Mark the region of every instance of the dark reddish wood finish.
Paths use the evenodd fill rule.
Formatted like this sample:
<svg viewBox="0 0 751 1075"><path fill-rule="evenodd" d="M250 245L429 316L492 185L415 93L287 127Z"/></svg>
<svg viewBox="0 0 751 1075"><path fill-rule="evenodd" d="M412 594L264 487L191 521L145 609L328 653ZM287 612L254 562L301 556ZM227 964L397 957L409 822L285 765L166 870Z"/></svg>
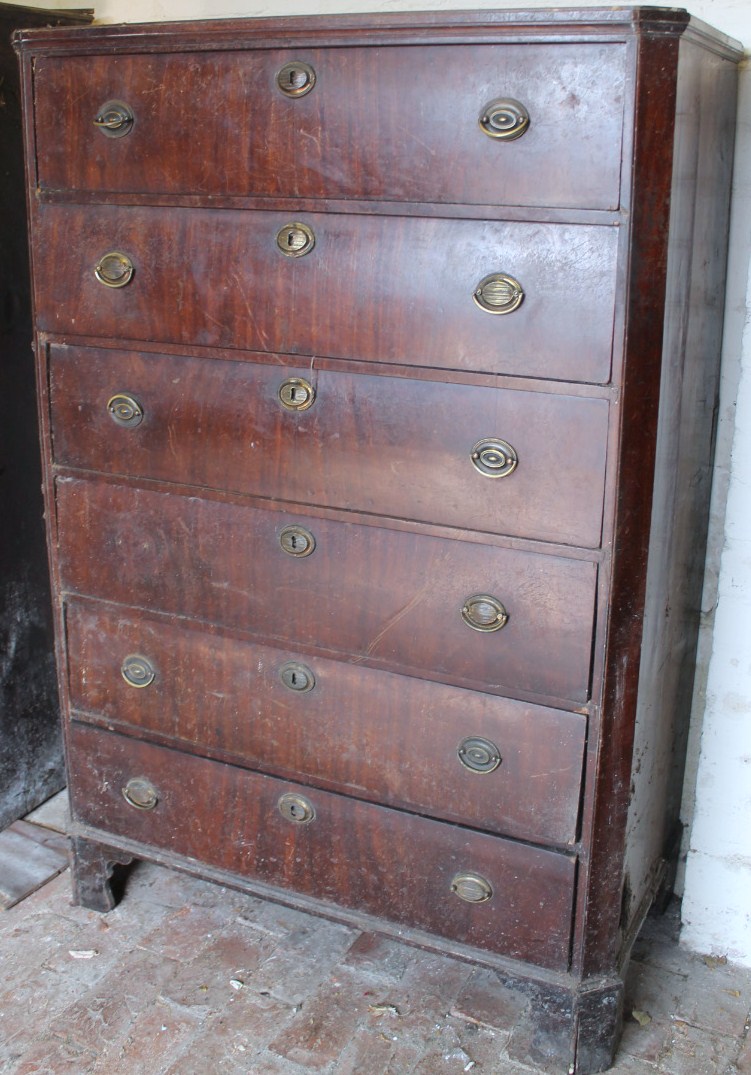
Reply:
<svg viewBox="0 0 751 1075"><path fill-rule="evenodd" d="M265 49L237 54L86 56L71 58L44 57L35 69L41 189L170 194L247 195L520 205L615 209L618 205L626 55L622 44L570 44L560 68L551 68L548 49L538 45L324 49ZM485 105L498 97L520 99L531 114L530 136L504 145L482 133L478 120ZM91 122L108 99L126 100L136 116L131 134L119 139L105 139ZM298 99L286 98L276 87L276 73L291 59L311 63L317 75L313 91ZM144 161L160 160L159 168L144 168Z"/></svg>
<svg viewBox="0 0 751 1075"><path fill-rule="evenodd" d="M52 345L50 349L50 393L55 461L65 466L186 483L293 502L325 505L588 547L600 545L605 461L602 450L608 423L608 401L539 392L516 392L422 380L347 374L284 364L283 355L272 365ZM520 460L515 472L496 479L478 473L471 461L473 446L491 435L512 444ZM278 398L279 386L289 377L305 378L317 392L313 406L303 413L285 410ZM114 425L106 405L111 396L125 389L139 400L145 419L134 429Z"/></svg>
<svg viewBox="0 0 751 1075"><path fill-rule="evenodd" d="M469 944L555 969L565 969L568 959L575 858L368 804L350 798L312 789L73 723L71 734L73 776L72 810L79 822L196 860L332 902L381 914L395 923L407 923ZM475 906L451 893L452 877L463 872L480 872L500 897ZM137 810L127 803L121 791L132 777L148 778L158 792L159 802L154 810ZM315 808L316 818L308 824L287 821L276 806L283 793L303 793ZM534 902L535 915L528 915L529 903Z"/></svg>
<svg viewBox="0 0 751 1075"><path fill-rule="evenodd" d="M215 631L146 614L127 616L123 608L76 602L66 605L66 630L72 705L82 719L90 719L132 734L145 734L165 743L346 793L521 838L560 846L576 841L586 717L364 668L253 643ZM498 745L503 761L494 773L473 773L460 763L456 750L465 736L482 736ZM146 689L129 687L120 673L124 657L134 652L147 657L157 671L156 680ZM289 661L303 662L315 675L315 688L298 694L283 685L279 671ZM545 793L528 793L538 783Z"/></svg>
<svg viewBox="0 0 751 1075"><path fill-rule="evenodd" d="M37 238L44 255L35 267L38 327L45 331L220 346L313 356L317 355L583 381L609 380L616 278L617 229L605 227L307 213L301 218L316 234L315 248L305 256L290 259L278 250L277 231L298 218L289 212L203 210L189 213L175 208L43 205L37 215ZM488 274L506 272L521 282L526 298L516 311L503 315L486 314L472 301L475 288ZM115 290L98 283L93 272L102 255L117 250L130 257L136 269L131 283Z"/></svg>
<svg viewBox="0 0 751 1075"><path fill-rule="evenodd" d="M68 716L80 900L108 905L108 864L120 855L142 855L299 905L395 935L491 964L539 998L513 1056L529 1064L555 1055L562 1070L586 1075L610 1064L621 1018L624 968L633 934L660 884L675 836L707 512L721 323L737 46L679 10L647 8L349 16L98 29L90 33L24 34L23 63L50 541L66 663L60 675ZM494 144L477 128L477 101L499 94L533 102L531 128L518 142ZM471 299L480 278L496 271L518 277L526 296L516 313L492 318ZM517 473L495 482L474 474L467 451L483 436L507 439L520 451ZM91 111L127 90L138 105L132 134L110 143L90 126ZM510 622L498 634L477 634L461 623L465 597L490 592L507 604ZM502 738L500 769L477 779L456 764L457 736ZM445 877L459 862L491 879L497 895L474 909L446 897ZM282 101L273 80L282 61L313 59L320 79L308 97ZM314 824L290 827L275 810L279 792L293 786L322 804ZM110 249L133 257L135 278L118 292L96 283L93 266ZM310 412L284 414L275 393L286 375L306 376L319 394ZM316 247L304 258L286 259L275 246L278 228L298 219L315 229ZM145 692L126 687L118 673L124 648L154 657L157 679ZM146 417L133 431L113 427L104 408L118 390L139 396ZM131 775L152 777L162 799L153 813L130 809L118 790ZM304 660L319 678L313 693L292 697L277 680L281 660ZM310 558L292 559L277 544L283 525L304 524L319 542ZM199 92L176 93L200 75Z"/></svg>
<svg viewBox="0 0 751 1075"><path fill-rule="evenodd" d="M63 590L131 605L156 609L249 631L269 639L328 650L378 666L501 692L529 691L581 703L588 699L596 564L504 549L298 515L269 512L242 504L78 478L57 479L59 562ZM501 600L509 616L506 627L488 634L465 625L460 612L467 598L486 593ZM280 531L291 524L305 527L317 541L314 553L298 558L282 551Z"/></svg>

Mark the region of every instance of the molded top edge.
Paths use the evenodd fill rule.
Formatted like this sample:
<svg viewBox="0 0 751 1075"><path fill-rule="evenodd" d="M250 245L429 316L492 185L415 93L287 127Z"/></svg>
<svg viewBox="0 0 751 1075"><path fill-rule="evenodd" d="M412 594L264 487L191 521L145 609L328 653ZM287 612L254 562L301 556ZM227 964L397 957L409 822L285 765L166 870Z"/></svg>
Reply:
<svg viewBox="0 0 751 1075"><path fill-rule="evenodd" d="M588 36L681 35L688 30L694 41L724 52L732 59L742 58L742 45L689 15L684 9L659 7L612 7L608 8L572 8L429 11L262 17L104 25L91 27L19 30L14 36L14 46L21 52L88 51L190 51L198 49L234 49L283 45L339 45L418 42L501 41L508 37L584 38Z"/></svg>

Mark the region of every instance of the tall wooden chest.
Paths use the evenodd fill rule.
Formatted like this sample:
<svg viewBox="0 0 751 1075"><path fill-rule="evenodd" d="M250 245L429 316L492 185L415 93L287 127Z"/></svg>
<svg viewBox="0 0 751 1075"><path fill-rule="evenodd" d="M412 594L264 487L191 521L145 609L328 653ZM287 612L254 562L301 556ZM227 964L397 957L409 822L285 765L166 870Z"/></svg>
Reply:
<svg viewBox="0 0 751 1075"><path fill-rule="evenodd" d="M658 891L668 888L679 839L678 806L701 590L721 332L738 47L677 9L606 9L265 19L21 34L33 264L47 502L74 827L75 891L84 906L109 908L111 863L145 857L488 965L542 1000L526 1058L557 1054L562 1071L593 1072L609 1065L619 1026L623 969L635 931Z"/></svg>

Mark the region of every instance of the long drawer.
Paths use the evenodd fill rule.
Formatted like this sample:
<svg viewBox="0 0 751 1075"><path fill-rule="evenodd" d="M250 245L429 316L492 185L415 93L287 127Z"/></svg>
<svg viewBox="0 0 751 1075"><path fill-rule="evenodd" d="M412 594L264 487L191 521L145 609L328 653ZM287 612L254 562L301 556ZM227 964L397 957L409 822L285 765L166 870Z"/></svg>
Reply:
<svg viewBox="0 0 751 1075"><path fill-rule="evenodd" d="M596 574L595 563L324 519L264 510L249 505L66 476L57 480L59 563L63 590L149 609L158 609L250 631L266 639L327 649L388 668L490 690L521 690L582 703L588 695Z"/></svg>
<svg viewBox="0 0 751 1075"><path fill-rule="evenodd" d="M104 722L133 733L151 735L195 753L213 752L241 764L364 798L528 840L563 845L576 840L586 717L497 697L256 644L197 625L74 600L65 607L71 705L80 718Z"/></svg>
<svg viewBox="0 0 751 1075"><path fill-rule="evenodd" d="M319 504L590 547L600 544L608 406L606 400L338 372L308 370L298 367L54 345L50 347L51 412L55 462L68 466L186 483L301 503ZM118 402L127 409L119 419ZM303 409L296 411L296 392Z"/></svg>
<svg viewBox="0 0 751 1075"><path fill-rule="evenodd" d="M606 382L610 376L616 280L617 227L329 214L284 215L274 212L123 206L63 206L41 205L37 214L37 242L44 255L34 262L38 327L46 332L225 347L298 355L331 357L590 382ZM283 229L300 223L310 228L314 244L307 254L285 256L291 236ZM96 272L120 286L113 287L97 279Z"/></svg>
<svg viewBox="0 0 751 1075"><path fill-rule="evenodd" d="M347 198L613 209L618 205L626 48L617 44L527 45L357 48L246 51L184 54L41 57L36 60L34 83L40 188L136 193ZM530 124L521 136L509 141L485 135L480 124L491 102L510 99L526 108ZM501 111L490 117L490 130L519 130ZM118 124L118 103L130 109ZM313 82L303 65L313 68Z"/></svg>
<svg viewBox="0 0 751 1075"><path fill-rule="evenodd" d="M563 970L568 960L575 868L574 856L540 849L288 782L73 723L70 729L71 799L74 819L112 834L285 889L289 889L479 947Z"/></svg>

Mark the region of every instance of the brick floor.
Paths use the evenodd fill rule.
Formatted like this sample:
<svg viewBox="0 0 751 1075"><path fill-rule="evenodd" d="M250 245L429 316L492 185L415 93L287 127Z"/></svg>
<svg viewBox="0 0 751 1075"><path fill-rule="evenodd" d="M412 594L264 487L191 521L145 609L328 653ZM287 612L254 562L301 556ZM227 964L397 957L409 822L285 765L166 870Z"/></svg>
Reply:
<svg viewBox="0 0 751 1075"><path fill-rule="evenodd" d="M71 906L67 871L0 916L0 1072L4 1075L430 1075L534 1075L537 1071L514 1060L514 1043L524 1036L528 1001L502 986L492 973L153 866L141 863L131 873L124 901L106 916ZM637 943L627 989L627 1019L613 1075L751 1075L751 973L685 950L677 944L677 916L650 920Z"/></svg>

